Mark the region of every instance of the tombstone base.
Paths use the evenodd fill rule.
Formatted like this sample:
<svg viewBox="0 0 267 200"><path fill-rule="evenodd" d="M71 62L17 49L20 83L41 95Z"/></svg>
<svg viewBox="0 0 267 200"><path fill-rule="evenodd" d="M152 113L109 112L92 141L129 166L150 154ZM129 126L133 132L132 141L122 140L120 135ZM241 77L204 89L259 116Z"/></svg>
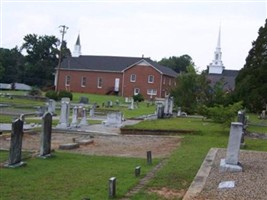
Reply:
<svg viewBox="0 0 267 200"><path fill-rule="evenodd" d="M242 172L243 170L243 169L240 163L236 165L231 164L227 164L225 160L226 159L221 159L220 163L220 167L219 172Z"/></svg>
<svg viewBox="0 0 267 200"><path fill-rule="evenodd" d="M45 155L39 155L38 158L46 159L52 157L52 154L49 154Z"/></svg>
<svg viewBox="0 0 267 200"><path fill-rule="evenodd" d="M18 163L11 165L13 164L7 164L3 166L6 168L16 168L21 167L26 165L26 162L22 162L22 161Z"/></svg>
<svg viewBox="0 0 267 200"><path fill-rule="evenodd" d="M63 144L59 145L59 149L64 150L68 150L72 149L79 148L79 144L77 143L66 143L68 144Z"/></svg>
<svg viewBox="0 0 267 200"><path fill-rule="evenodd" d="M56 127L56 128L61 129L68 129L69 128L68 124L64 123L60 123L62 124L58 124Z"/></svg>

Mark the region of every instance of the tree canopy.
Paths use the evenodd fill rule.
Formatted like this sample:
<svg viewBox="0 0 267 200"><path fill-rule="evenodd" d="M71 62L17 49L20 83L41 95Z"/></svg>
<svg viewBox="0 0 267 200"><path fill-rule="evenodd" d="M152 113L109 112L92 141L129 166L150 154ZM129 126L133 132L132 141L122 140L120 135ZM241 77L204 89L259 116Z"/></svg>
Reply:
<svg viewBox="0 0 267 200"><path fill-rule="evenodd" d="M173 56L168 58L164 58L159 61L158 63L164 66L168 67L172 69L178 73L182 72L186 72L188 66L192 65L193 67L194 65L194 64L191 57L190 56L185 54L179 57Z"/></svg>
<svg viewBox="0 0 267 200"><path fill-rule="evenodd" d="M236 96L238 100L242 100L247 108L252 111L256 111L256 112L261 110L266 106L267 102L267 18L264 26L259 28L257 40L252 42L252 47L246 59L246 62L244 66L240 71L236 79Z"/></svg>
<svg viewBox="0 0 267 200"><path fill-rule="evenodd" d="M1 82L5 83L22 82L24 81L24 74L25 76L24 67L25 59L23 55L22 55L17 47L14 48L9 50L9 49L0 48L0 78Z"/></svg>

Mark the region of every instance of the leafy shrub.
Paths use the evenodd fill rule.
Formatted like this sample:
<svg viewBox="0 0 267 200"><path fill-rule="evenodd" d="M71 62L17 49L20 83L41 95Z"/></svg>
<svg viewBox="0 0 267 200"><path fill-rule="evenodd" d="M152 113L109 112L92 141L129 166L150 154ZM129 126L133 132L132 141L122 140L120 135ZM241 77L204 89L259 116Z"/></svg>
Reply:
<svg viewBox="0 0 267 200"><path fill-rule="evenodd" d="M208 118L209 118L215 121L216 122L222 123L223 125L228 126L234 121L237 116L237 112L242 109L242 103L244 102L236 102L238 103L231 104L227 106L220 105L212 107L208 107L204 106L202 108L202 114Z"/></svg>
<svg viewBox="0 0 267 200"><path fill-rule="evenodd" d="M31 87L33 88L28 92L28 95L35 96L41 96L42 95L42 91L39 89L35 87Z"/></svg>
<svg viewBox="0 0 267 200"><path fill-rule="evenodd" d="M45 96L50 99L58 100L58 96L57 92L53 90L50 90L46 92Z"/></svg>
<svg viewBox="0 0 267 200"><path fill-rule="evenodd" d="M73 97L72 93L65 90L64 91L60 91L58 94L58 99L60 99L64 97L66 97L70 98L71 101L73 98Z"/></svg>
<svg viewBox="0 0 267 200"><path fill-rule="evenodd" d="M144 99L143 95L139 93L139 94L133 96L134 102L138 102L136 101L140 102L145 100Z"/></svg>

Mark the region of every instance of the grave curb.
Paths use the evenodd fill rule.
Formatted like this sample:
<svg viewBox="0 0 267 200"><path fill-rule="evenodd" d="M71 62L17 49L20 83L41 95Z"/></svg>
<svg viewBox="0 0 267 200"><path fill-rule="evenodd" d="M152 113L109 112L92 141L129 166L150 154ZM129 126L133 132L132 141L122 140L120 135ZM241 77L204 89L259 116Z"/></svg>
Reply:
<svg viewBox="0 0 267 200"><path fill-rule="evenodd" d="M215 159L218 149L219 148L211 148L205 158L198 172L190 186L187 191L183 198L183 200L188 200L192 199L198 195L201 192L205 185L207 178L208 177Z"/></svg>

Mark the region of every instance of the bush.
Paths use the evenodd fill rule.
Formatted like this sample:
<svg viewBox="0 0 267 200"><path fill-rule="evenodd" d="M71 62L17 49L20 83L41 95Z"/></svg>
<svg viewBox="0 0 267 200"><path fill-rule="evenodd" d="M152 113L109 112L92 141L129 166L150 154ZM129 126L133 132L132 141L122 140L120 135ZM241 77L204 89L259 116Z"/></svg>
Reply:
<svg viewBox="0 0 267 200"><path fill-rule="evenodd" d="M58 97L57 92L53 90L50 90L46 92L45 96L50 99L58 100Z"/></svg>
<svg viewBox="0 0 267 200"><path fill-rule="evenodd" d="M138 102L136 101L140 102L145 100L144 99L143 95L139 93L139 94L133 96L134 102Z"/></svg>
<svg viewBox="0 0 267 200"><path fill-rule="evenodd" d="M28 92L28 95L35 96L41 96L42 95L42 91L39 89L35 87L31 87L33 88Z"/></svg>
<svg viewBox="0 0 267 200"><path fill-rule="evenodd" d="M71 92L65 91L60 91L58 94L58 99L60 99L64 97L66 97L70 98L71 101L73 98L73 96Z"/></svg>
<svg viewBox="0 0 267 200"><path fill-rule="evenodd" d="M228 126L234 121L237 116L237 112L242 109L242 103L244 102L238 102L233 104L232 104L225 107L221 105L216 106L212 107L202 107L202 114L208 118L209 118L215 121L216 122L221 123L226 126Z"/></svg>

